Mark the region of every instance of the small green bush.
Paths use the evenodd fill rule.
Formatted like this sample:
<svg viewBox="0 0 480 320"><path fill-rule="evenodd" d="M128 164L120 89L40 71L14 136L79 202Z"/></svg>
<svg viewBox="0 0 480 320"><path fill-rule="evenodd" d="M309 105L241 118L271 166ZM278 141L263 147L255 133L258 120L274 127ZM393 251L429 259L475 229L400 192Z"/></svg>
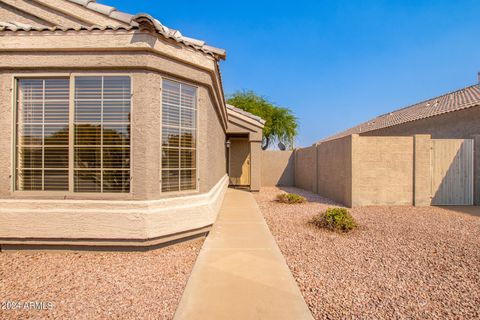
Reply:
<svg viewBox="0 0 480 320"><path fill-rule="evenodd" d="M340 232L348 232L358 227L356 222L347 209L343 208L328 208L325 213L320 214L314 217L311 222L318 227L325 228L329 230Z"/></svg>
<svg viewBox="0 0 480 320"><path fill-rule="evenodd" d="M277 201L281 203L294 204L298 204L307 202L307 199L297 194L286 193L282 193L277 195Z"/></svg>

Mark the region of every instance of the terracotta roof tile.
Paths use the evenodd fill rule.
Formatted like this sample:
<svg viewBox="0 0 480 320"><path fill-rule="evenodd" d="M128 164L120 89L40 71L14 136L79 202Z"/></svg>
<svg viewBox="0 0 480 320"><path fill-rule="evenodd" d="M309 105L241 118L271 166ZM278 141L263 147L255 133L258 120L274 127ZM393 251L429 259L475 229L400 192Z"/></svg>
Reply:
<svg viewBox="0 0 480 320"><path fill-rule="evenodd" d="M98 3L94 0L65 0L82 6L88 9L106 16L114 20L127 24L128 26L121 25L89 26L74 27L70 26L57 26L49 27L28 25L10 21L0 21L0 31L46 31L95 30L116 30L121 29L128 30L140 28L140 22L144 25L150 25L152 30L162 35L167 38L173 39L178 42L212 56L218 59L226 59L226 54L225 50L206 45L204 41L184 36L177 30L171 29L165 26L158 20L147 14L141 14L133 15L122 12L113 7Z"/></svg>
<svg viewBox="0 0 480 320"><path fill-rule="evenodd" d="M409 122L431 117L472 107L480 107L480 85L476 84L463 89L459 90L437 97L382 115L356 126L322 140L320 142L341 138L353 134L358 134L381 129L398 125Z"/></svg>

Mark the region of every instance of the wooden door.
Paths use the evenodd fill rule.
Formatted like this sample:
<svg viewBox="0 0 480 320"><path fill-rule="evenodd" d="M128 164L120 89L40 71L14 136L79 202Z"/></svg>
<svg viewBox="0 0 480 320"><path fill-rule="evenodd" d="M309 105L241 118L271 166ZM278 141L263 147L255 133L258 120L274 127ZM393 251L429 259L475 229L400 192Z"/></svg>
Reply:
<svg viewBox="0 0 480 320"><path fill-rule="evenodd" d="M431 169L432 205L473 205L473 140L469 139L433 139L431 153Z"/></svg>
<svg viewBox="0 0 480 320"><path fill-rule="evenodd" d="M250 142L246 139L230 139L229 160L229 171L230 185L241 186L250 186Z"/></svg>

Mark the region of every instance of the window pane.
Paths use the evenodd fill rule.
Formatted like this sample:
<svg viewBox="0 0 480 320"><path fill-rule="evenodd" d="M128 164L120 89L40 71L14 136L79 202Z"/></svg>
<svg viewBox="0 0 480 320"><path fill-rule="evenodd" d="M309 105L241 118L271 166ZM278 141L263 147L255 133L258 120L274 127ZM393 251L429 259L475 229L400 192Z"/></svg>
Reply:
<svg viewBox="0 0 480 320"><path fill-rule="evenodd" d="M17 168L20 169L26 168L35 169L35 168L42 169L42 147L17 147Z"/></svg>
<svg viewBox="0 0 480 320"><path fill-rule="evenodd" d="M181 132L181 141L180 146L182 147L191 148L195 148L195 143L196 139L195 134L195 130L186 130L182 129Z"/></svg>
<svg viewBox="0 0 480 320"><path fill-rule="evenodd" d="M74 192L101 192L101 170L75 170L74 176L75 180L74 185Z"/></svg>
<svg viewBox="0 0 480 320"><path fill-rule="evenodd" d="M75 101L75 122L90 123L92 122L97 123L101 122L101 100L96 101L92 100L90 101Z"/></svg>
<svg viewBox="0 0 480 320"><path fill-rule="evenodd" d="M101 168L101 147L75 147L75 168Z"/></svg>
<svg viewBox="0 0 480 320"><path fill-rule="evenodd" d="M130 125L120 124L107 124L109 125L104 125L103 130L103 145L130 145Z"/></svg>
<svg viewBox="0 0 480 320"><path fill-rule="evenodd" d="M42 190L42 170L17 170L17 177L16 181L17 185L16 186L18 190L27 191L38 191Z"/></svg>
<svg viewBox="0 0 480 320"><path fill-rule="evenodd" d="M101 128L99 125L81 124L75 124L75 145L79 146L98 145L101 143Z"/></svg>
<svg viewBox="0 0 480 320"><path fill-rule="evenodd" d="M33 102L25 99L19 103L18 110L18 122L31 123L43 123L43 101L37 102Z"/></svg>
<svg viewBox="0 0 480 320"><path fill-rule="evenodd" d="M180 190L191 190L196 188L196 174L195 170L182 170L181 173L181 179Z"/></svg>
<svg viewBox="0 0 480 320"><path fill-rule="evenodd" d="M102 99L102 77L98 76L79 76L75 78L75 99L98 100Z"/></svg>
<svg viewBox="0 0 480 320"><path fill-rule="evenodd" d="M128 169L130 166L130 151L129 147L103 147L103 168L119 168Z"/></svg>
<svg viewBox="0 0 480 320"><path fill-rule="evenodd" d="M68 160L68 148L49 147L45 147L44 150L44 167L47 168L68 168L69 161Z"/></svg>
<svg viewBox="0 0 480 320"><path fill-rule="evenodd" d="M168 104L164 104L162 110L163 110L162 115L162 121L164 125L177 126L177 128L180 124L180 111L178 105L177 106Z"/></svg>
<svg viewBox="0 0 480 320"><path fill-rule="evenodd" d="M21 79L18 81L19 93L19 99L23 101L24 100L43 100L43 86L44 80L40 79Z"/></svg>
<svg viewBox="0 0 480 320"><path fill-rule="evenodd" d="M129 192L130 186L130 170L121 171L117 171L105 170L103 173L103 192Z"/></svg>
<svg viewBox="0 0 480 320"><path fill-rule="evenodd" d="M44 144L47 145L68 145L69 141L69 134L68 125L45 125L44 130Z"/></svg>
<svg viewBox="0 0 480 320"><path fill-rule="evenodd" d="M63 100L68 102L69 98L69 79L46 79L45 82L45 100Z"/></svg>
<svg viewBox="0 0 480 320"><path fill-rule="evenodd" d="M68 189L68 171L66 170L56 171L58 170L46 170L44 174L44 190L61 191L67 191Z"/></svg>
<svg viewBox="0 0 480 320"><path fill-rule="evenodd" d="M179 153L180 150L177 148L163 148L162 151L162 168L168 168L177 169L180 167L179 158L180 154Z"/></svg>
<svg viewBox="0 0 480 320"><path fill-rule="evenodd" d="M25 124L17 126L17 143L20 145L42 145L43 141L42 142L43 132L43 125L37 125Z"/></svg>
<svg viewBox="0 0 480 320"><path fill-rule="evenodd" d="M68 100L64 102L55 101L53 102L45 102L45 120L43 120L47 123L63 123L68 124L69 120L69 105Z"/></svg>
<svg viewBox="0 0 480 320"><path fill-rule="evenodd" d="M179 191L179 171L177 170L163 170L162 173L162 192Z"/></svg>
<svg viewBox="0 0 480 320"><path fill-rule="evenodd" d="M131 95L130 91L131 86L130 85L130 78L127 76L109 76L104 78L104 86L103 99L124 99L129 100Z"/></svg>
<svg viewBox="0 0 480 320"><path fill-rule="evenodd" d="M184 128L195 128L196 126L196 111L193 109L182 108L181 113L181 122L180 126Z"/></svg>
<svg viewBox="0 0 480 320"><path fill-rule="evenodd" d="M175 128L163 127L162 132L162 146L171 147L179 147L180 144L179 129Z"/></svg>
<svg viewBox="0 0 480 320"><path fill-rule="evenodd" d="M181 152L181 168L189 169L193 169L196 168L196 150L194 149L182 149Z"/></svg>
<svg viewBox="0 0 480 320"><path fill-rule="evenodd" d="M103 122L130 122L130 101L126 100L122 101L104 101L103 106Z"/></svg>

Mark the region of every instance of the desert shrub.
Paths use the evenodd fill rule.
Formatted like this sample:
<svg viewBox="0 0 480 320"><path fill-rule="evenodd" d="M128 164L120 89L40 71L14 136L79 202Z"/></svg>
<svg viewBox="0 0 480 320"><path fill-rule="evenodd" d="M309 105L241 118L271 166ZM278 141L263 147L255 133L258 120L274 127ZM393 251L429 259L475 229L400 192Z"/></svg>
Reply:
<svg viewBox="0 0 480 320"><path fill-rule="evenodd" d="M329 230L340 232L347 232L352 230L356 228L357 224L355 220L351 215L347 209L343 208L328 208L325 213L317 214L319 215L314 216L311 222L318 227L325 228Z"/></svg>
<svg viewBox="0 0 480 320"><path fill-rule="evenodd" d="M296 204L303 203L307 202L307 199L297 194L286 193L282 193L277 195L277 201L283 203L292 204Z"/></svg>

